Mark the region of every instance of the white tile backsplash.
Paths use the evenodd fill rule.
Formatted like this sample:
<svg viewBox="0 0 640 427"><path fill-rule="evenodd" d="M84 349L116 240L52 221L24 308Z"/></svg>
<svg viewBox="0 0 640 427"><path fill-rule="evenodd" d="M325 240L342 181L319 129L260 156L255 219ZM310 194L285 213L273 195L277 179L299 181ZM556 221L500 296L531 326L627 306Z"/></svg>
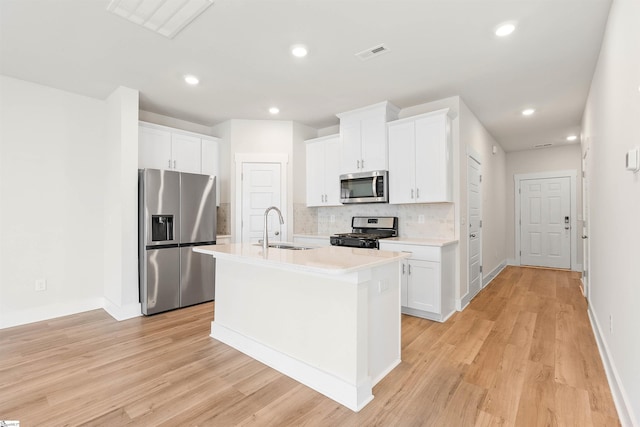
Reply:
<svg viewBox="0 0 640 427"><path fill-rule="evenodd" d="M328 235L351 231L351 217L356 216L397 216L399 220L399 237L453 239L455 235L454 224L454 203L439 203L433 204L395 205L385 204L362 204L333 207L308 208L303 204L294 205L294 233L299 234L317 234ZM424 215L424 223L419 223L420 215Z"/></svg>

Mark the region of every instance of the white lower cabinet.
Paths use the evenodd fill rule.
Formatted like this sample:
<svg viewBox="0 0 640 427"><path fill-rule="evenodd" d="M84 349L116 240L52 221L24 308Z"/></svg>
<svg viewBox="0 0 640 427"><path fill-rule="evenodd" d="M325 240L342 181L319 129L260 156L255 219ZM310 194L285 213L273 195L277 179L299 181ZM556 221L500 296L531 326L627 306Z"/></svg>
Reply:
<svg viewBox="0 0 640 427"><path fill-rule="evenodd" d="M443 322L454 313L455 309L455 244L443 246L435 246L408 244L398 242L380 241L380 250L411 252L411 256L403 261L401 284L401 306L402 313L437 321Z"/></svg>

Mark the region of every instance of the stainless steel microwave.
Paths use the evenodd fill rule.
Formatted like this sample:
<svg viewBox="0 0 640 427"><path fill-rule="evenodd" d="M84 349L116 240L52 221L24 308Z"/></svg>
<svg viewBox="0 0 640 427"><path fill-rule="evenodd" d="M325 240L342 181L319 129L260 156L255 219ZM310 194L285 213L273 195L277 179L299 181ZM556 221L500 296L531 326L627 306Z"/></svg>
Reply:
<svg viewBox="0 0 640 427"><path fill-rule="evenodd" d="M369 172L364 172L340 175L341 195L341 202L345 204L362 203L388 203L388 171L373 171Z"/></svg>

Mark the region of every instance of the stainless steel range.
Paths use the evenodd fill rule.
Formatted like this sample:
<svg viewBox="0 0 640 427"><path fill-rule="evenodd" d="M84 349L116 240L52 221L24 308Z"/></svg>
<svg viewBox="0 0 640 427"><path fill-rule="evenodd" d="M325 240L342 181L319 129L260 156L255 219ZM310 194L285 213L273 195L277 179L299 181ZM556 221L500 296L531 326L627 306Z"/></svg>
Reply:
<svg viewBox="0 0 640 427"><path fill-rule="evenodd" d="M363 248L379 249L379 239L383 238L394 237L398 235L398 217L361 217L352 217L352 233L341 233L330 236L330 244L336 246L343 246Z"/></svg>

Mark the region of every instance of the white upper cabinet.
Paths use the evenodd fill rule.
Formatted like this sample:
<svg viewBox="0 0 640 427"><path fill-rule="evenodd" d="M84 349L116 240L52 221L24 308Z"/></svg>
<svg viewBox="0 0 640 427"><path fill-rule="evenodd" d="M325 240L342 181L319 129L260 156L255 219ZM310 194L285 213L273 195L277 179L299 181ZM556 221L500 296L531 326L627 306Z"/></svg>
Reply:
<svg viewBox="0 0 640 427"><path fill-rule="evenodd" d="M340 184L339 180L340 168L340 138L338 134L305 141L306 145L306 190L307 206L336 206L340 205Z"/></svg>
<svg viewBox="0 0 640 427"><path fill-rule="evenodd" d="M221 140L217 138L139 121L138 164L139 168L149 168L210 175L216 176L217 203L219 207L220 189L219 144Z"/></svg>
<svg viewBox="0 0 640 427"><path fill-rule="evenodd" d="M342 149L341 173L353 173L388 169L388 147L386 127L386 123L397 118L399 109L387 101L337 115L340 119L340 134Z"/></svg>
<svg viewBox="0 0 640 427"><path fill-rule="evenodd" d="M450 109L443 109L437 111L408 118L388 123L389 149L389 202L393 204L448 202L452 202L453 191L453 169L452 144L450 130Z"/></svg>
<svg viewBox="0 0 640 427"><path fill-rule="evenodd" d="M139 128L139 136L138 147L139 151L138 160L140 169L148 168L151 169L171 169L171 132L166 130L141 126Z"/></svg>
<svg viewBox="0 0 640 427"><path fill-rule="evenodd" d="M182 172L194 173L201 174L201 138L189 135L185 135L177 133L172 133L171 141L172 165L171 169Z"/></svg>

